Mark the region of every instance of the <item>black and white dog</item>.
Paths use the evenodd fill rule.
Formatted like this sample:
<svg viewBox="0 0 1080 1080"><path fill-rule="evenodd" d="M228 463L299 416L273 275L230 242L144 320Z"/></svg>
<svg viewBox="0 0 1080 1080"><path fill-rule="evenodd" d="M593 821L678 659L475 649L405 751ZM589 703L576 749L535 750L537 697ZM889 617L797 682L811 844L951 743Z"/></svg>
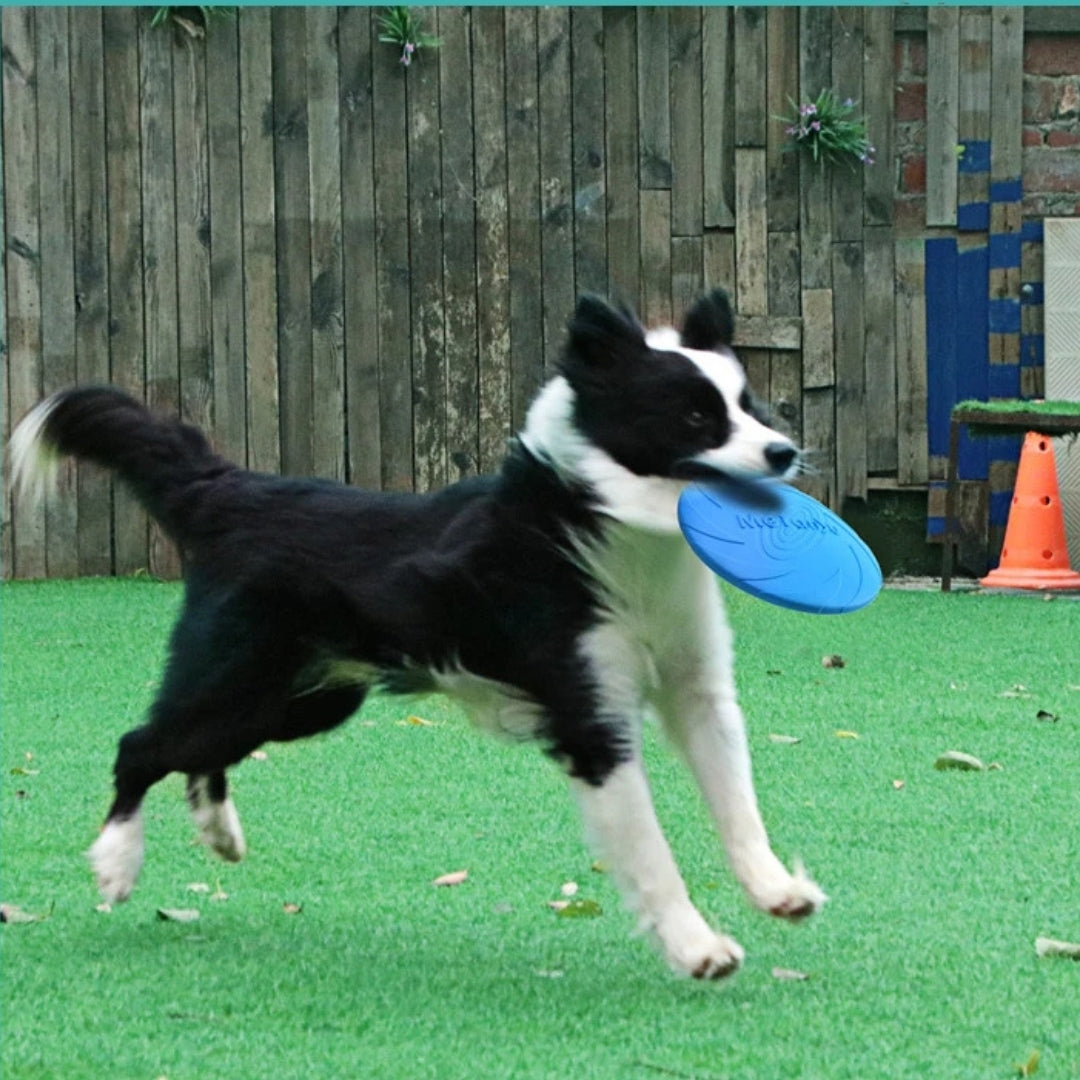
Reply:
<svg viewBox="0 0 1080 1080"><path fill-rule="evenodd" d="M186 591L162 685L146 724L122 736L115 768L115 801L89 854L104 898L121 902L132 892L143 860L142 801L149 787L172 771L186 772L189 804L202 839L223 858L237 861L246 851L239 820L227 791L225 772L265 741L293 739L332 729L356 711L372 686L400 693L443 692L465 704L484 728L539 740L567 772L589 834L632 907L676 971L707 979L729 974L744 956L738 943L714 931L692 904L655 815L641 759L641 715L651 709L688 763L716 820L732 869L754 905L776 916L797 919L817 910L826 897L799 869L789 874L770 848L755 798L746 736L733 680L731 638L715 580L682 539L675 514L678 497L690 479L786 478L799 466L796 446L757 415L732 347L733 315L726 295L718 289L695 303L679 329L645 331L629 312L587 296L576 305L558 373L541 391L497 476L467 479L431 495L371 493L330 482L254 474L217 457L200 431L172 419L159 419L118 389L67 389L44 400L21 422L11 441L14 473L24 490L40 492L64 455L97 462L123 479L182 551Z"/></svg>

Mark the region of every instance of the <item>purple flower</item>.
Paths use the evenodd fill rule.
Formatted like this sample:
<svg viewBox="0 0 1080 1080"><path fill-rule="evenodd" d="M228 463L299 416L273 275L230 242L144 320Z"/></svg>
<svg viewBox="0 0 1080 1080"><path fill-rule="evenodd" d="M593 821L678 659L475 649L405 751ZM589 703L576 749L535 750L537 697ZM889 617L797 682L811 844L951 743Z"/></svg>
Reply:
<svg viewBox="0 0 1080 1080"><path fill-rule="evenodd" d="M416 48L415 42L407 41L404 45L400 61L405 66L409 66Z"/></svg>
<svg viewBox="0 0 1080 1080"><path fill-rule="evenodd" d="M803 116L815 115L817 112L816 104L812 103L808 103L800 107L800 115Z"/></svg>
<svg viewBox="0 0 1080 1080"><path fill-rule="evenodd" d="M821 122L815 119L810 125L810 129L814 131L821 131Z"/></svg>

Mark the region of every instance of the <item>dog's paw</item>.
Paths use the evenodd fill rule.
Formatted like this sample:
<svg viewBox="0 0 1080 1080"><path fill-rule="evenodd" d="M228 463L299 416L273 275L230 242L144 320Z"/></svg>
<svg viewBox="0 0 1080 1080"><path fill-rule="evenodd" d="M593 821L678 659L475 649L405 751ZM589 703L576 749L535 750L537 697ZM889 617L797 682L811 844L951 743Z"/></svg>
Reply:
<svg viewBox="0 0 1080 1080"><path fill-rule="evenodd" d="M717 933L708 926L695 910L691 913L659 922L654 928L668 964L677 973L699 979L719 979L730 975L740 967L745 955L743 949L734 939Z"/></svg>
<svg viewBox="0 0 1080 1080"><path fill-rule="evenodd" d="M136 815L126 820L107 822L97 839L87 853L96 878L98 888L104 900L110 903L120 903L128 900L138 878L143 859L143 833L141 817Z"/></svg>
<svg viewBox="0 0 1080 1080"><path fill-rule="evenodd" d="M201 842L210 847L218 856L227 861L234 862L240 861L246 853L246 845L238 814L231 799L227 799L220 803L207 803L193 811L193 817L199 829Z"/></svg>
<svg viewBox="0 0 1080 1080"><path fill-rule="evenodd" d="M825 893L807 874L801 863L796 863L794 874L783 873L783 877L770 883L768 887L750 891L751 899L758 908L776 917L796 922L809 917L821 908L828 899Z"/></svg>

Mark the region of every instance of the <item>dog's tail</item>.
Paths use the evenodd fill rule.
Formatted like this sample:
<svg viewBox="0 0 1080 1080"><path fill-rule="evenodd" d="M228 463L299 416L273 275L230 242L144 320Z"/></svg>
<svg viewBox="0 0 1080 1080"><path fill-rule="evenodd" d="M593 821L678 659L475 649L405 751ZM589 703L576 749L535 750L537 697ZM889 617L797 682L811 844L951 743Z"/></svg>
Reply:
<svg viewBox="0 0 1080 1080"><path fill-rule="evenodd" d="M39 499L54 482L62 459L69 457L90 461L113 472L130 487L143 506L176 539L185 494L198 480L209 480L236 467L215 454L204 435L197 429L176 419L159 419L141 403L121 390L109 387L89 386L62 390L40 402L21 421L9 440L13 483L21 493Z"/></svg>

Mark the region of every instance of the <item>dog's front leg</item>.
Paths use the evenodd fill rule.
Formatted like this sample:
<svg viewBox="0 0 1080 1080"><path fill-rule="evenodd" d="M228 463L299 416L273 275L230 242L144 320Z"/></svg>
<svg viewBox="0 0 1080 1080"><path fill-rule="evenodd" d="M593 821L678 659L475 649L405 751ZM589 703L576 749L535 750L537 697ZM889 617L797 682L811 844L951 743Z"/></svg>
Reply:
<svg viewBox="0 0 1080 1080"><path fill-rule="evenodd" d="M708 684L701 673L696 677L684 671L661 711L666 729L685 757L717 823L732 870L755 906L778 917L797 919L810 915L825 902L825 894L798 866L792 875L773 852L758 807L752 779L751 763L743 716L732 688Z"/></svg>
<svg viewBox="0 0 1080 1080"><path fill-rule="evenodd" d="M670 966L677 971L698 978L720 978L737 969L744 953L736 941L712 930L692 904L669 847L661 831L640 759L636 758L619 765L599 784L571 779L590 840L609 867L628 907L638 915L642 928L654 933Z"/></svg>

